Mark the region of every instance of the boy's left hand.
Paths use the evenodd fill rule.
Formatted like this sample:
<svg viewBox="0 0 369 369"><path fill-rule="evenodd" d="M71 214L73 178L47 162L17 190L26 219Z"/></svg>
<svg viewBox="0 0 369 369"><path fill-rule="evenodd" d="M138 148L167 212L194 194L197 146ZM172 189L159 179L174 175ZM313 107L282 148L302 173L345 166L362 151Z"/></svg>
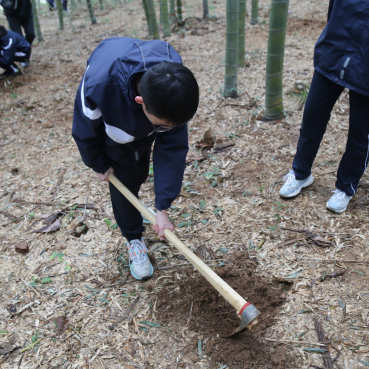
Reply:
<svg viewBox="0 0 369 369"><path fill-rule="evenodd" d="M165 229L169 229L170 231L174 231L174 227L170 221L166 210L161 210L163 211L157 211L156 214L156 218L157 224L153 225L153 227L156 233L158 233L160 240L164 240L165 239L164 234Z"/></svg>

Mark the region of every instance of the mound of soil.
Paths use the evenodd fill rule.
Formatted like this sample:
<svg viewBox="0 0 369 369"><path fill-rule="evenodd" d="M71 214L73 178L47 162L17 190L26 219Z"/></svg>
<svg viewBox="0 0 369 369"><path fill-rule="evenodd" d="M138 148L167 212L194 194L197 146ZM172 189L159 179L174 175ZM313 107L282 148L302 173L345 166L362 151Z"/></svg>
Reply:
<svg viewBox="0 0 369 369"><path fill-rule="evenodd" d="M284 345L276 348L262 339L265 329L275 323L274 319L285 298L283 292L257 275L251 267L236 269L241 266L237 263L233 268L218 268L214 271L242 296L256 306L262 314L258 325L252 332L246 331L231 337L227 336L241 323L234 308L228 303L219 294L198 272L187 271L186 276L164 286L158 294L157 309L157 319L163 322L176 322L176 326L185 326L203 337L204 352L215 363L226 364L230 368L238 369L263 368L283 369L293 367L293 359L288 356ZM187 352L192 360L197 356L190 353L197 352L197 340L192 347L188 347Z"/></svg>

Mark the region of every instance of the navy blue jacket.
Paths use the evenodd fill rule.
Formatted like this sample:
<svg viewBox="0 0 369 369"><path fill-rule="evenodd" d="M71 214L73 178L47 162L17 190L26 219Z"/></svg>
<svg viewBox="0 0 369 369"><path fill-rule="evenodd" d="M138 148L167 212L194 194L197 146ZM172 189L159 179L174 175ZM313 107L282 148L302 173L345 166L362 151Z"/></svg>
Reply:
<svg viewBox="0 0 369 369"><path fill-rule="evenodd" d="M6 35L0 39L0 66L5 69L9 67L13 62L16 56L22 57L29 56L31 51L31 46L25 39L25 38L17 33L8 30Z"/></svg>
<svg viewBox="0 0 369 369"><path fill-rule="evenodd" d="M158 63L171 61L182 63L181 56L166 42L157 40L149 41L118 37L104 40L97 47L88 60L87 67L77 93L75 103L72 134L77 144L84 163L98 173L105 173L111 165L109 158L114 146L121 145L132 153L147 149L152 143L155 133L153 126L144 113L141 105L135 102L135 96L133 80L137 73L144 72ZM155 183L156 206L158 210L168 209L180 192L184 173L186 156L188 151L188 141L187 124L156 135L153 156Z"/></svg>
<svg viewBox="0 0 369 369"><path fill-rule="evenodd" d="M29 17L33 15L31 0L18 0L18 2L17 9L13 10L5 9L4 7L4 14L5 16L18 17L20 18L25 17Z"/></svg>
<svg viewBox="0 0 369 369"><path fill-rule="evenodd" d="M315 45L314 66L317 71L334 82L349 89L369 97L369 0L330 0L328 12L328 21L326 26Z"/></svg>

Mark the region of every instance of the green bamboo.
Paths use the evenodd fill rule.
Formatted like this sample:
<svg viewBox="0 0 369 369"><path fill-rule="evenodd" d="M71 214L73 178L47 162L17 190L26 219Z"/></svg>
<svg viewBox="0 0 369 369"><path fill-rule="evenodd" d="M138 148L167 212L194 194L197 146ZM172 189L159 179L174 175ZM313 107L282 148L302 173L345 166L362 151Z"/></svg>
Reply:
<svg viewBox="0 0 369 369"><path fill-rule="evenodd" d="M31 0L31 2L33 10L33 15L34 27L37 39L39 42L44 41L41 31L38 15L38 11L36 6L36 2L35 0Z"/></svg>
<svg viewBox="0 0 369 369"><path fill-rule="evenodd" d="M103 0L99 0L100 6L100 10L103 10L104 9L103 4Z"/></svg>
<svg viewBox="0 0 369 369"><path fill-rule="evenodd" d="M153 38L156 39L160 39L159 33L159 29L156 16L154 1L152 0L147 0L149 12L149 17L151 24L153 34Z"/></svg>
<svg viewBox="0 0 369 369"><path fill-rule="evenodd" d="M96 24L97 23L94 13L93 7L92 5L92 1L90 0L86 0L87 6L89 13L89 14L91 21L92 24Z"/></svg>
<svg viewBox="0 0 369 369"><path fill-rule="evenodd" d="M245 32L246 10L246 0L239 0L239 25L238 46L238 67L244 67L245 65Z"/></svg>
<svg viewBox="0 0 369 369"><path fill-rule="evenodd" d="M208 19L209 17L209 11L208 4L208 0L203 0L203 19Z"/></svg>
<svg viewBox="0 0 369 369"><path fill-rule="evenodd" d="M64 22L63 15L62 0L56 0L57 10L58 8L59 25L59 29L62 30L64 29Z"/></svg>
<svg viewBox="0 0 369 369"><path fill-rule="evenodd" d="M163 32L163 37L167 37L171 35L170 31L169 21L168 8L168 0L160 0L160 4L162 16Z"/></svg>
<svg viewBox="0 0 369 369"><path fill-rule="evenodd" d="M170 0L170 14L171 18L176 16L175 1L176 0Z"/></svg>
<svg viewBox="0 0 369 369"><path fill-rule="evenodd" d="M176 0L177 8L177 18L179 23L182 23L183 22L182 11L182 1L180 0Z"/></svg>
<svg viewBox="0 0 369 369"><path fill-rule="evenodd" d="M146 0L142 0L143 5L145 13L146 20L148 28L149 34L151 37L153 34L152 25L150 21L150 16L149 12L148 1Z"/></svg>
<svg viewBox="0 0 369 369"><path fill-rule="evenodd" d="M239 0L227 0L226 5L226 44L225 67L225 73L224 96L227 97L237 97L237 70L238 48L239 17Z"/></svg>
<svg viewBox="0 0 369 369"><path fill-rule="evenodd" d="M71 7L72 9L76 9L76 4L77 6L76 1L77 0L71 0Z"/></svg>
<svg viewBox="0 0 369 369"><path fill-rule="evenodd" d="M283 65L285 49L286 30L287 26L289 0L272 0L271 6L269 28L268 47L266 69L266 77L265 112L265 118L268 120L273 120L281 118L284 114L283 103Z"/></svg>
<svg viewBox="0 0 369 369"><path fill-rule="evenodd" d="M258 0L252 0L252 6L251 17L250 24L254 25L255 24L259 23L258 12L259 8L258 4Z"/></svg>

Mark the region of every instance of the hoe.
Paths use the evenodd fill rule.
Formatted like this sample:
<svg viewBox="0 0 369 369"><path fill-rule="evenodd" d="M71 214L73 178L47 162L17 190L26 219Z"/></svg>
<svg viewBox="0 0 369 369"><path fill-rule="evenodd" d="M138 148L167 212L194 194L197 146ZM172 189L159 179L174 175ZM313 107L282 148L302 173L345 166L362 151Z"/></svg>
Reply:
<svg viewBox="0 0 369 369"><path fill-rule="evenodd" d="M260 313L255 307L244 299L199 258L174 235L170 230L166 229L164 233L166 239L174 245L180 253L182 253L187 259L228 302L236 309L241 321L240 327L236 328L230 335L231 336L247 328L250 330L257 324ZM111 183L139 210L144 217L149 220L152 225L156 224L156 218L121 182L111 173L108 178Z"/></svg>

